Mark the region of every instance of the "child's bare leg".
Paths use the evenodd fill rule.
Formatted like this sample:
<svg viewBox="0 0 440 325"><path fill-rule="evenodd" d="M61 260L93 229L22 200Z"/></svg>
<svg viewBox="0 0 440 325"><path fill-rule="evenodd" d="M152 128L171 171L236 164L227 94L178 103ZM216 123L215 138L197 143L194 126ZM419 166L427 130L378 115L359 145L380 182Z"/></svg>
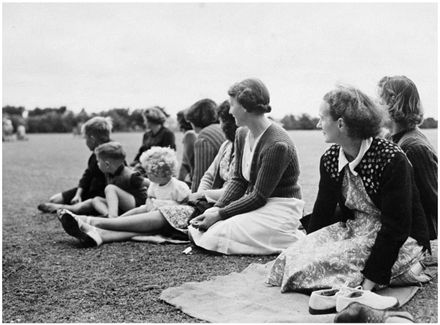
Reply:
<svg viewBox="0 0 440 325"><path fill-rule="evenodd" d="M120 216L121 217L125 217L131 215L139 214L143 213L147 213L148 211L147 207L144 205L137 207L130 210L129 210Z"/></svg>
<svg viewBox="0 0 440 325"><path fill-rule="evenodd" d="M92 199L92 204L94 209L99 214L103 216L107 216L108 214L108 208L106 199L101 197L96 197Z"/></svg>
<svg viewBox="0 0 440 325"><path fill-rule="evenodd" d="M98 233L100 236L104 244L105 243L130 240L132 237L146 235L143 233L130 232L118 231L108 230L104 229L96 228Z"/></svg>
<svg viewBox="0 0 440 325"><path fill-rule="evenodd" d="M149 233L159 232L164 229L170 226L166 220L159 211L152 211L152 212L140 214L126 216L122 218L117 218L109 219L105 218L89 217L88 222L91 225L103 229L126 232Z"/></svg>
<svg viewBox="0 0 440 325"><path fill-rule="evenodd" d="M94 211L93 205L92 202L93 199L88 199L88 200L72 205L67 204L49 203L44 203L46 209L54 212L58 210L59 209L65 209L70 211L74 213L89 213Z"/></svg>
<svg viewBox="0 0 440 325"><path fill-rule="evenodd" d="M80 213L84 214L85 213L89 213L94 211L93 200L94 199L89 199L75 204L73 205L67 205L63 204L61 208L67 209L68 210L74 213Z"/></svg>
<svg viewBox="0 0 440 325"><path fill-rule="evenodd" d="M108 218L116 218L119 214L119 209L124 212L135 208L136 204L134 197L129 193L112 184L106 185L105 192L108 209Z"/></svg>

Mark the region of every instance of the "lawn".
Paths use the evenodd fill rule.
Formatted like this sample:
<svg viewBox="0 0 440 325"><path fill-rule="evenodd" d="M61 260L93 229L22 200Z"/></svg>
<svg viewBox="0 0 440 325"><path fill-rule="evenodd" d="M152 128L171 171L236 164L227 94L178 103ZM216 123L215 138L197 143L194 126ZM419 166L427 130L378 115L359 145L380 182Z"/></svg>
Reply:
<svg viewBox="0 0 440 325"><path fill-rule="evenodd" d="M253 262L262 263L272 260L276 256L232 256L212 255L195 248L193 255L183 255L182 251L187 245L161 245L133 242L107 244L99 248L81 248L75 239L65 234L55 216L38 212L36 206L55 193L75 186L84 169L89 153L82 138L66 134L46 135L30 135L28 142L17 142L3 143L3 249L2 253L3 279L3 322L43 322L47 323L68 322L151 322L155 323L200 322L158 299L163 289L190 281L201 281L217 275L224 275L234 271L241 271ZM298 149L301 168L300 180L306 205L306 213L311 211L317 190L319 157L328 145L323 143L321 133L314 131L295 131L290 133ZM426 285L404 309L410 311L421 322L437 322L437 276L430 284ZM127 160L131 162L141 141L141 133L116 133L113 138L123 144L127 152ZM431 129L427 134L437 147L437 132ZM181 134L177 141L180 150Z"/></svg>

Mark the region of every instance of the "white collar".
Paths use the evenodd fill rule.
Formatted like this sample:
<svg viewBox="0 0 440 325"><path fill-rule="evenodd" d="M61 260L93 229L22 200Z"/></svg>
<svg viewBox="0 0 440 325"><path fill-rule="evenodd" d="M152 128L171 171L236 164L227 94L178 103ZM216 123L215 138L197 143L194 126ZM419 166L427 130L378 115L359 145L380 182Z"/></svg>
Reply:
<svg viewBox="0 0 440 325"><path fill-rule="evenodd" d="M368 150L372 144L373 138L369 137L371 138L365 139L363 140L358 154L356 158L353 161L349 162L344 152L342 147L341 146L339 151L338 168L338 172L341 172L344 167L348 164L350 170L356 177L357 173L355 169L362 159L365 154Z"/></svg>

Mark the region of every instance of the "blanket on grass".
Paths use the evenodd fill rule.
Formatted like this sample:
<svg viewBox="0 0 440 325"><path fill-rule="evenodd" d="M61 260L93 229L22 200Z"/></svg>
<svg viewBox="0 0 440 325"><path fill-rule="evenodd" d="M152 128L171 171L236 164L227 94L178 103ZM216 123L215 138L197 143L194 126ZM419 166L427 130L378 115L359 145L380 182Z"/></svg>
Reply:
<svg viewBox="0 0 440 325"><path fill-rule="evenodd" d="M221 323L261 323L265 322L276 323L288 322L293 323L311 323L332 322L335 314L319 315L310 315L308 311L308 304L309 296L297 293L281 293L279 287L272 287L265 284L266 275L273 262L263 264L253 263L240 273L234 272L225 276L217 276L208 281L198 282L189 282L177 287L168 288L161 293L160 299L180 309L185 313L193 317L210 322ZM388 288L376 293L389 296L394 296L398 299L401 306L408 302L415 294L419 288L415 286Z"/></svg>

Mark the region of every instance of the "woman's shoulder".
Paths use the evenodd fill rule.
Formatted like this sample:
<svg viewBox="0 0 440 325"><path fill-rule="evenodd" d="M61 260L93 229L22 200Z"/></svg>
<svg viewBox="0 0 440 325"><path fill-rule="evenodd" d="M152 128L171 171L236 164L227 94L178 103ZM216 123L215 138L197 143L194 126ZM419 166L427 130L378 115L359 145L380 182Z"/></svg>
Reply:
<svg viewBox="0 0 440 325"><path fill-rule="evenodd" d="M374 138L372 143L370 147L365 156L368 158L376 157L381 160L390 161L395 157L400 157L405 155L402 149L396 144L392 142L382 138Z"/></svg>
<svg viewBox="0 0 440 325"><path fill-rule="evenodd" d="M329 160L334 161L338 158L340 149L340 145L336 144L333 144L327 149L326 150L322 156L321 159L325 161Z"/></svg>

